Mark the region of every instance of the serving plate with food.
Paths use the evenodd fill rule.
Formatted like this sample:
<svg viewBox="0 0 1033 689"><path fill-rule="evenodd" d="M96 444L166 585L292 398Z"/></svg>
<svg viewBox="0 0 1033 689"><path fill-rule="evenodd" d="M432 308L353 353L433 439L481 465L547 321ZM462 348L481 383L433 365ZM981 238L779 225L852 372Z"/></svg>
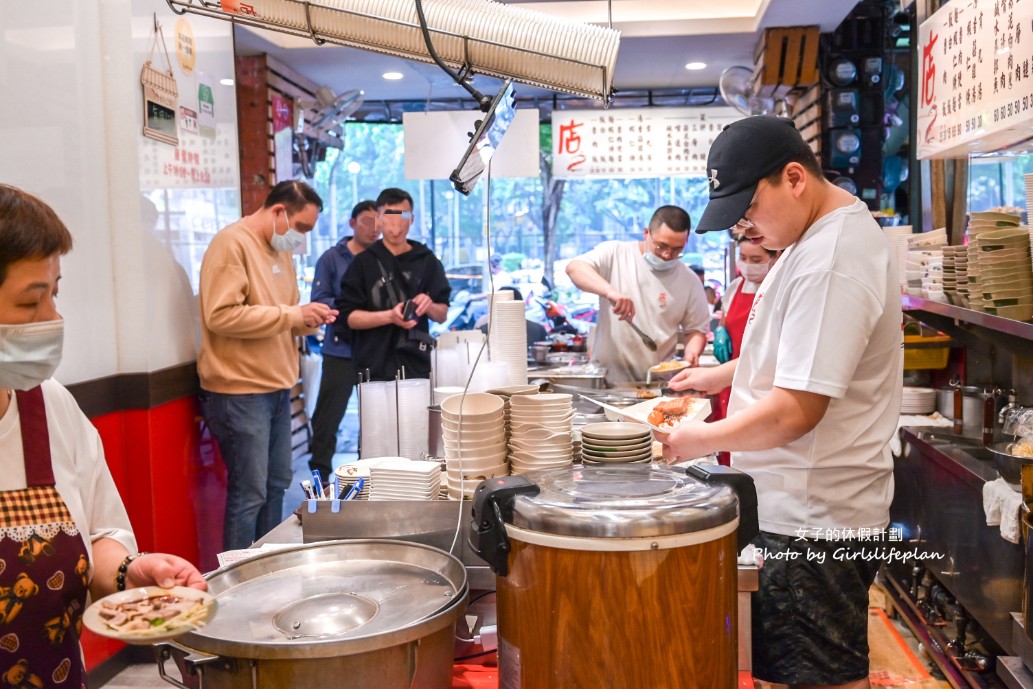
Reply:
<svg viewBox="0 0 1033 689"><path fill-rule="evenodd" d="M168 589L155 586L147 586L117 592L98 600L86 609L83 615L83 624L97 634L116 639L128 644L147 645L174 638L203 626L214 616L216 609L216 600L211 594L196 589L178 586Z"/></svg>
<svg viewBox="0 0 1033 689"><path fill-rule="evenodd" d="M659 432L670 432L679 424L689 420L703 421L711 414L711 404L709 399L684 396L678 397L662 396L652 399L646 400L627 407L620 408L602 405L620 418L644 424Z"/></svg>

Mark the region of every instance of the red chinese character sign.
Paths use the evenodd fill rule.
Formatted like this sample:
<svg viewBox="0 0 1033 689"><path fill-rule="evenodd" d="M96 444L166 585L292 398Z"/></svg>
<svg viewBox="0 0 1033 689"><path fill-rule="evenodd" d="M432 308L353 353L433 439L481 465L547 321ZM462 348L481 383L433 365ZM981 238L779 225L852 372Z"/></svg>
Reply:
<svg viewBox="0 0 1033 689"><path fill-rule="evenodd" d="M917 153L919 158L954 158L995 151L1027 142L1033 117L1033 79L1030 74L1033 55L1033 4L1028 0L972 0L966 3L948 3L919 27L919 99L917 115Z"/></svg>
<svg viewBox="0 0 1033 689"><path fill-rule="evenodd" d="M744 116L731 107L704 107L700 108L640 108L554 112L552 120L553 162L553 176L565 178L705 176L707 155L712 142L725 126Z"/></svg>

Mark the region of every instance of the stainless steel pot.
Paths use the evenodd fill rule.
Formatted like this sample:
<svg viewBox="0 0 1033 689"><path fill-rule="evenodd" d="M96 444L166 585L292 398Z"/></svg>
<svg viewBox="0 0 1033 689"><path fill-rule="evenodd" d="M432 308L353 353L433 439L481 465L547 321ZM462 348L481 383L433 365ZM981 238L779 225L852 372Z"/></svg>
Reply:
<svg viewBox="0 0 1033 689"><path fill-rule="evenodd" d="M1033 458L1019 456L1010 453L1012 442L1000 442L987 447L994 457L995 467L1002 478L1017 491L1021 490L1021 467L1025 464L1033 464Z"/></svg>
<svg viewBox="0 0 1033 689"><path fill-rule="evenodd" d="M351 540L317 543L258 556L212 573L208 583L220 606L209 625L158 647L160 676L174 686L202 689L281 689L285 687L318 687L329 682L379 689L447 689L451 688L455 622L467 607L468 589L465 567L457 558L430 546L391 540ZM164 661L174 659L182 672L182 682L167 674Z"/></svg>
<svg viewBox="0 0 1033 689"><path fill-rule="evenodd" d="M977 386L964 386L962 390L963 396L962 425L964 432L977 432L982 428L983 416L983 389ZM946 418L953 420L954 415L953 396L953 387L937 388L937 411Z"/></svg>

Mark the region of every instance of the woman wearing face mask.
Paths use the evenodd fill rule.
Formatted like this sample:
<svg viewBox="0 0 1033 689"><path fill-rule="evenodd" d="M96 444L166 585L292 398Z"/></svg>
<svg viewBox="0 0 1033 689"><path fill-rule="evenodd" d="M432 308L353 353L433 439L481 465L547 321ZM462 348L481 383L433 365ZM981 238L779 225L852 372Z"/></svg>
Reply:
<svg viewBox="0 0 1033 689"><path fill-rule="evenodd" d="M71 250L72 236L52 209L38 199L14 187L0 184L0 505L0 630L18 652L0 654L0 677L12 671L50 683L52 677L66 675L60 686L79 687L87 683L79 646L80 621L89 594L94 600L117 590L147 585L188 586L204 590L207 586L195 566L171 554L139 554L125 510L105 462L99 435L66 389L50 378L61 359L64 323L56 307L61 256ZM28 684L45 686L27 679Z"/></svg>
<svg viewBox="0 0 1033 689"><path fill-rule="evenodd" d="M749 314L757 291L775 261L776 252L767 250L742 236L738 238L738 257L736 263L738 275L729 285L722 300L722 320L715 334L715 354L722 363L739 357L744 333ZM712 419L716 420L725 418L731 388L727 388L719 394Z"/></svg>

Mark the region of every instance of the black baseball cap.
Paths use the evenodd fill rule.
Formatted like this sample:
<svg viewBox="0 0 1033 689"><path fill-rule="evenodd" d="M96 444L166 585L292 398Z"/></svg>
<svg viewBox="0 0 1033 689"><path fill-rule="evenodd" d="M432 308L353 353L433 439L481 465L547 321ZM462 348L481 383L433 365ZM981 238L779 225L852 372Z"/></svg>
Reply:
<svg viewBox="0 0 1033 689"><path fill-rule="evenodd" d="M740 120L727 126L716 138L709 151L707 163L709 189L709 201L696 227L696 233L730 229L741 219L750 205L759 181L777 171L806 145L791 119L757 114Z"/></svg>

